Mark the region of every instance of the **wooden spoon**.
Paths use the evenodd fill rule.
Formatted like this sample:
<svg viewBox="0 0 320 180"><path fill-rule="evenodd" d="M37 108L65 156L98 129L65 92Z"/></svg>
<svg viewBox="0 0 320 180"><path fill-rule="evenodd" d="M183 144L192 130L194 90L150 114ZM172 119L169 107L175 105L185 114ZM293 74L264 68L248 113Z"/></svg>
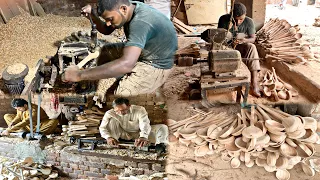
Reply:
<svg viewBox="0 0 320 180"><path fill-rule="evenodd" d="M252 139L253 138L258 138L264 135L261 129L257 127L254 126L254 123L252 118L250 118L250 126L245 128L242 132L242 134L244 137ZM251 110L252 115L254 112L254 108L252 105Z"/></svg>

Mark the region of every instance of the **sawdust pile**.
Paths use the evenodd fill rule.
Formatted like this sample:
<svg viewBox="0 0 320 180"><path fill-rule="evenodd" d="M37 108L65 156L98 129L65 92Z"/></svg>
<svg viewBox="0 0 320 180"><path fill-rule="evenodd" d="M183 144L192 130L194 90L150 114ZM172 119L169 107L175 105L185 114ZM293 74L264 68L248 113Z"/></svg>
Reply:
<svg viewBox="0 0 320 180"><path fill-rule="evenodd" d="M200 76L200 69L199 67L194 65L195 66L187 67L182 67L184 68L178 67L174 67L168 79L165 83L163 88L163 92L166 97L170 97L176 94L176 95L180 95L185 92L186 88L188 88L190 83L196 79L198 79Z"/></svg>
<svg viewBox="0 0 320 180"><path fill-rule="evenodd" d="M15 64L8 66L7 71L9 74L13 74L12 75L21 73L24 69L25 71L26 65L21 63L16 63L18 64Z"/></svg>
<svg viewBox="0 0 320 180"><path fill-rule="evenodd" d="M8 24L0 24L0 48L1 54L0 59L2 63L0 64L0 68L2 71L5 67L14 63L23 62L28 66L31 67L35 66L38 60L42 58L44 59L46 55L53 55L57 52L57 47L55 46L55 42L63 39L70 34L75 31L84 30L90 32L90 22L86 19L82 17L66 17L51 15L47 15L44 17L32 16L25 12L11 19Z"/></svg>

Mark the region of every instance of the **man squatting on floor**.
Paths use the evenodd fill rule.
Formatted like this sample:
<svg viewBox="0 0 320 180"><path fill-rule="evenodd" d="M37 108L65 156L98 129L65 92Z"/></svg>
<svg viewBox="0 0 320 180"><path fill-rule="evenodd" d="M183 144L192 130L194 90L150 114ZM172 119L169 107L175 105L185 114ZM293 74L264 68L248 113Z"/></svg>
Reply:
<svg viewBox="0 0 320 180"><path fill-rule="evenodd" d="M90 69L79 70L77 66L71 66L66 69L63 81L76 82L86 80L97 80L109 78L120 77L119 85L115 91L115 95L126 96L134 96L140 94L154 93L160 86L162 86L168 77L174 62L173 58L177 48L177 39L176 32L172 23L169 18L159 11L148 5L143 3L126 0L98 0L97 15L90 5L83 8L83 13L91 16L96 24L99 32L106 35L110 34L116 29L123 27L127 41L124 43L118 43L108 44L103 47L98 58L98 66ZM105 21L101 21L98 15L102 17Z"/></svg>
<svg viewBox="0 0 320 180"><path fill-rule="evenodd" d="M30 132L30 113L28 107L28 102L25 100L20 98L12 99L11 106L17 110L17 114L6 114L4 115L4 119L8 126L5 131L4 130L0 135L7 136L12 132ZM57 119L49 119L45 111L41 108L40 111L40 133L47 135L54 133L55 130L59 122ZM38 113L37 115L38 106L34 104L31 104L32 113L33 131L34 132L35 132L37 123L37 119Z"/></svg>

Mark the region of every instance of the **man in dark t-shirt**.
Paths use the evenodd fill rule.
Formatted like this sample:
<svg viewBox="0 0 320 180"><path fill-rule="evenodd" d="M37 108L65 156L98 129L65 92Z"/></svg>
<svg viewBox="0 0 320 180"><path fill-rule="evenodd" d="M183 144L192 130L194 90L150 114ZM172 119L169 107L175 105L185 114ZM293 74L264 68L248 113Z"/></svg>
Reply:
<svg viewBox="0 0 320 180"><path fill-rule="evenodd" d="M86 15L91 16L94 22L97 26L97 30L101 33L107 35L111 34L114 30L123 27L127 41L124 43L108 44L103 47L98 58L98 67L89 69L81 70L74 66L67 68L64 77L64 81L76 82L84 80L97 80L118 77L122 77L115 92L116 95L125 96L132 96L140 94L152 93L162 85L168 77L173 65L174 55L177 48L177 39L176 32L172 23L163 13L143 3L134 1L124 0L98 0L98 5L97 14L90 5L86 6L82 10ZM99 15L104 21L100 20Z"/></svg>
<svg viewBox="0 0 320 180"><path fill-rule="evenodd" d="M251 73L251 92L253 96L259 97L261 96L260 91L258 84L258 72L260 71L260 67L259 56L256 47L253 43L254 43L256 38L255 32L255 27L254 23L252 19L246 16L246 7L241 3L234 3L233 18L229 13L220 17L218 25L218 28L223 28L228 30L232 33L234 38L236 38L234 42L236 45L235 49L240 51L242 58L244 58L244 61ZM243 33L247 37L237 39L238 33ZM232 19L231 23L228 22Z"/></svg>

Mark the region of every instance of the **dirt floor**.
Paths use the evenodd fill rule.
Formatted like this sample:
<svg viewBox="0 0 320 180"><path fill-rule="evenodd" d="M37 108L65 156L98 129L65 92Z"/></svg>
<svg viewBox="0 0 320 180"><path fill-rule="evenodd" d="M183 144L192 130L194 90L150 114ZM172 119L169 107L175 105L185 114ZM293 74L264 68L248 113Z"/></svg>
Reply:
<svg viewBox="0 0 320 180"><path fill-rule="evenodd" d="M9 24L0 24L0 48L1 56L0 73L7 66L19 62L23 62L32 68L40 58L44 59L48 55L53 56L57 50L56 42L63 39L72 33L80 30L90 32L90 25L88 20L82 17L65 17L52 15L48 15L42 18L38 17L34 17L25 13L10 20ZM195 157L192 148L188 148L182 145L176 144L170 146L167 169L169 179L253 179L276 179L274 173L268 173L263 169L258 167L248 168L242 165L239 169L231 169L229 163L222 161L218 155L207 156L200 158ZM187 94L184 93L189 86L189 83L195 81L200 75L199 67L194 66L185 68L175 67L168 81L166 82L164 90L167 97L168 113L168 118L176 120L181 120L193 114L188 108L193 107L201 107L201 102L196 100L191 102L187 100ZM308 17L308 21L300 28L304 38L312 45L316 52L320 52L320 28L311 26L311 22L315 18L308 13L312 10L304 10L305 15L296 12L297 8L288 6L287 9L282 11L272 6L268 6L267 13L269 18L273 15L282 15L282 12L286 11L291 13L284 13L287 16L282 18L291 19L294 25L296 19ZM291 179L320 179L319 174L312 178L305 175L302 171L300 166L289 171L291 174ZM217 112L222 111L227 111L230 113L235 113L239 111L240 105L235 104L233 105L219 105L211 109ZM255 102L268 103L267 99L257 99L249 96L249 103ZM297 99L293 99L293 102L307 102L307 99L302 95ZM316 62L312 62L312 67L316 71L320 69L320 64ZM113 40L112 37L103 36L104 38ZM306 69L306 73L309 73L309 69ZM320 82L320 78L316 77Z"/></svg>
<svg viewBox="0 0 320 180"><path fill-rule="evenodd" d="M251 168L247 168L243 163L239 168L232 169L229 162L225 162L221 159L219 154L209 155L202 157L195 157L193 147L188 148L180 143L175 143L170 145L170 153L168 157L166 171L170 180L181 179L205 180L224 179L247 179L251 180L262 179L262 180L277 179L275 176L275 172L266 172L263 168L255 166ZM184 93L188 86L188 83L193 81L199 77L199 71L197 71L197 67L193 66L194 67L175 67L170 79L165 85L165 91L168 98L167 102L169 111L168 112L168 118L179 121L191 116L193 112L190 109L194 107L202 108L201 101L186 101L187 95ZM320 52L320 28L312 26L315 17L320 16L320 8L314 8L313 6L299 7L287 6L286 10L280 10L273 5L267 5L267 19L277 17L286 19L292 24L300 24L304 40L310 43L312 49L316 54ZM318 173L313 177L305 175L300 165L296 165L293 169L289 170L291 176L290 180L296 180L301 179L305 180L320 179L320 174ZM320 62L310 62L310 66L303 67L308 75L318 82L320 81L316 74L320 68ZM218 105L210 109L216 112L225 111L232 113L239 112L241 106L236 104L230 105ZM301 95L297 98L291 99L290 103L309 103L309 101L303 94L303 92L299 92ZM273 103L265 98L255 98L249 95L248 103ZM263 66L259 77L261 78L267 69ZM183 43L187 44L191 42L180 42L179 46L185 46ZM300 9L301 13L296 12ZM284 101L278 102L283 103Z"/></svg>

